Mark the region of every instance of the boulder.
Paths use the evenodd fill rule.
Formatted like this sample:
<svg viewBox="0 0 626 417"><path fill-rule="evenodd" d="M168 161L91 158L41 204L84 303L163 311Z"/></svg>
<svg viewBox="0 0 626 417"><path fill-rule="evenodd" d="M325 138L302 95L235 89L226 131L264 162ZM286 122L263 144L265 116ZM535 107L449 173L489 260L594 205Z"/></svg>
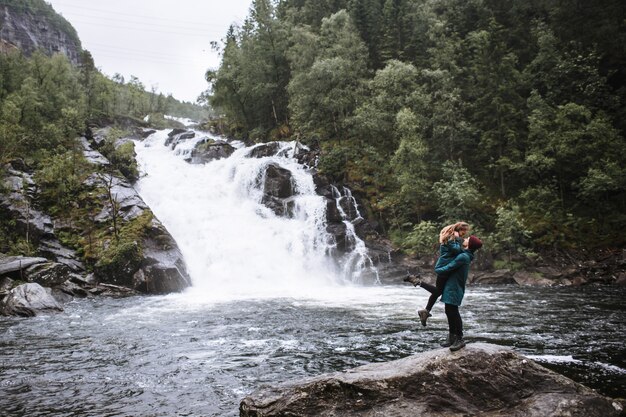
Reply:
<svg viewBox="0 0 626 417"><path fill-rule="evenodd" d="M127 287L141 293L160 294L175 292L179 292L191 285L191 281L189 276L181 253L173 238L157 219L153 219L140 242L129 242L121 244L111 258L100 259L93 269L98 282L118 286Z"/></svg>
<svg viewBox="0 0 626 417"><path fill-rule="evenodd" d="M71 301L74 297L83 298L89 296L89 291L85 288L91 288L92 286L88 284L80 285L74 282L70 278L68 280L59 285L55 286L52 290L52 294L54 298L58 301L63 303Z"/></svg>
<svg viewBox="0 0 626 417"><path fill-rule="evenodd" d="M536 272L518 271L513 276L514 281L519 285L524 286L550 286L561 283L558 281L556 281L545 278L540 274Z"/></svg>
<svg viewBox="0 0 626 417"><path fill-rule="evenodd" d="M327 177L323 176L318 173L313 173L313 179L316 189L317 194L334 200L335 196L331 185Z"/></svg>
<svg viewBox="0 0 626 417"><path fill-rule="evenodd" d="M152 135L152 134L156 133L156 130L152 129L143 129L140 133L139 131L139 136L143 139L145 139Z"/></svg>
<svg viewBox="0 0 626 417"><path fill-rule="evenodd" d="M543 277L549 279L558 279L564 276L564 272L561 270L554 267L542 266L534 268L534 272L540 273L539 274Z"/></svg>
<svg viewBox="0 0 626 417"><path fill-rule="evenodd" d="M155 294L163 294L182 291L191 285L191 279L187 272L185 263L181 252L172 236L158 220L154 219L142 243L143 251L143 258L139 269L133 276L133 288L144 293Z"/></svg>
<svg viewBox="0 0 626 417"><path fill-rule="evenodd" d="M267 207L271 209L276 215L280 216L293 217L295 205L295 202L293 198L282 199L268 195L264 195L261 202Z"/></svg>
<svg viewBox="0 0 626 417"><path fill-rule="evenodd" d="M183 128L174 128L168 133L168 137L171 138L177 135L187 132L187 129ZM167 146L167 143L166 144Z"/></svg>
<svg viewBox="0 0 626 417"><path fill-rule="evenodd" d="M273 156L277 154L280 150L282 146L281 146L280 142L269 142L262 144L258 145L253 148L248 155L248 157L253 158L260 158Z"/></svg>
<svg viewBox="0 0 626 417"><path fill-rule="evenodd" d="M326 231L330 234L334 241L336 250L340 253L344 253L349 251L353 249L353 246L347 236L347 225L342 222L336 222L334 223L328 223L326 227Z"/></svg>
<svg viewBox="0 0 626 417"><path fill-rule="evenodd" d="M261 389L244 398L240 404L240 417L305 416L359 416L366 417L383 416L406 417L422 416L427 417L480 415L485 417L508 416L540 417L554 416L616 417L622 415L625 402L604 397L590 389L543 367L509 349L477 342L453 354L447 348L430 351L389 362L370 364L349 370Z"/></svg>
<svg viewBox="0 0 626 417"><path fill-rule="evenodd" d="M294 153L294 156L300 164L310 169L314 169L317 167L320 155L320 151L318 150L313 151L306 147L300 144L296 144L296 149Z"/></svg>
<svg viewBox="0 0 626 417"><path fill-rule="evenodd" d="M326 204L326 218L328 223L334 223L343 221L343 217L337 206L336 200L328 197L324 197Z"/></svg>
<svg viewBox="0 0 626 417"><path fill-rule="evenodd" d="M263 191L264 195L268 195L279 198L287 198L293 196L294 190L292 175L290 171L273 163L266 165L263 186Z"/></svg>
<svg viewBox="0 0 626 417"><path fill-rule="evenodd" d="M279 216L290 215L293 213L294 202L292 198L295 192L292 175L290 171L275 164L271 163L266 166L264 174L258 185L262 190L263 194L261 203L271 209Z"/></svg>
<svg viewBox="0 0 626 417"><path fill-rule="evenodd" d="M53 311L63 311L63 307L59 304L45 288L36 283L28 283L16 287L12 289L0 304L0 313L7 316L11 315L29 317L35 316L38 312Z"/></svg>
<svg viewBox="0 0 626 417"><path fill-rule="evenodd" d="M168 135L168 137L165 142L165 146L170 146L174 150L178 144L182 142L195 137L195 132L191 131L187 131L186 129L176 128L171 131Z"/></svg>
<svg viewBox="0 0 626 417"><path fill-rule="evenodd" d="M190 279L185 270L175 266L165 266L161 264L148 265L137 271L134 276L136 288L140 288L144 293L153 294L167 294L175 292L179 292L191 285Z"/></svg>
<svg viewBox="0 0 626 417"><path fill-rule="evenodd" d="M235 148L226 142L222 141L205 140L198 143L189 156L185 158L186 161L195 164L203 164L215 160L227 158L235 151Z"/></svg>

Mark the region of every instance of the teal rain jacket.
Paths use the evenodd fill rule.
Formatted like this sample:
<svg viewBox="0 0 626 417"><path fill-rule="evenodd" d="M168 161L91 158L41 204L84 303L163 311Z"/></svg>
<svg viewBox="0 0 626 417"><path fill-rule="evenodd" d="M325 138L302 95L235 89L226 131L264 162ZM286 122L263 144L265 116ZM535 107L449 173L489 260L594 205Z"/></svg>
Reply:
<svg viewBox="0 0 626 417"><path fill-rule="evenodd" d="M448 276L441 300L444 303L459 306L461 305L465 291L465 286L469 272L470 264L474 258L474 253L469 250L464 250L452 261L446 265L435 269L436 275L448 275Z"/></svg>
<svg viewBox="0 0 626 417"><path fill-rule="evenodd" d="M444 244L440 244L440 251L439 256L435 265L435 270L446 265L454 260L458 254L462 253L462 247L463 239L459 238L453 238Z"/></svg>

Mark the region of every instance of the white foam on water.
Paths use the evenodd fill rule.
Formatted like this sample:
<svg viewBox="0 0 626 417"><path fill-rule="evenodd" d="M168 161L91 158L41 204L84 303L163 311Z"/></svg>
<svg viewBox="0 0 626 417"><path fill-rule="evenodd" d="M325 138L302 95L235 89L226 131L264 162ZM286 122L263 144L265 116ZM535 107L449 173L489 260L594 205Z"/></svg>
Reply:
<svg viewBox="0 0 626 417"><path fill-rule="evenodd" d="M528 358L539 362L550 363L556 363L554 364L562 363L566 363L583 364L583 361L575 359L570 355L524 355Z"/></svg>
<svg viewBox="0 0 626 417"><path fill-rule="evenodd" d="M571 364L584 365L603 369L611 373L618 374L626 374L626 370L618 366L602 362L594 361L589 361L589 362L573 358L573 356L569 355L524 355L527 357L538 362L558 364Z"/></svg>

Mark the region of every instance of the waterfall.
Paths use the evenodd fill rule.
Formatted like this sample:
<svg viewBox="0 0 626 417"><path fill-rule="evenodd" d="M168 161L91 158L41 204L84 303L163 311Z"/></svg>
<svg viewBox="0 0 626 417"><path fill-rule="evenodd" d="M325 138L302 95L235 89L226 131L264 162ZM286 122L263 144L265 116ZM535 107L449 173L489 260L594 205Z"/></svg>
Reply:
<svg viewBox="0 0 626 417"><path fill-rule="evenodd" d="M355 229L355 225L361 222L365 221L361 214L356 201L351 192L347 187L342 187L341 193L336 186L332 186L332 191L336 206L346 226L346 236L348 248L352 249L340 260L342 272L342 277L353 282L361 282L368 277L376 283L380 283L378 271L369 255L364 242L358 236Z"/></svg>
<svg viewBox="0 0 626 417"><path fill-rule="evenodd" d="M199 165L188 164L184 160L200 140L219 139L198 131L195 137L176 144L174 148L165 145L169 130L156 132L142 142L136 142L137 157L142 173L136 189L176 240L185 258L193 283L189 292L204 297L231 299L238 296L288 296L328 290L329 286L361 284L365 275L375 271L364 244L354 231L354 225L346 215L345 221L352 249L343 256L333 256L336 252L332 236L326 232L326 200L316 193L312 174L292 157L296 149L296 142L281 142L279 151L274 156L248 157L255 147L246 147L242 142L230 142L236 149L230 157ZM266 169L269 164L275 164L291 172L295 196L289 200L292 208L288 217L278 216L262 203L263 193L258 184L263 184ZM341 211L341 198L352 198L345 189L336 200Z"/></svg>

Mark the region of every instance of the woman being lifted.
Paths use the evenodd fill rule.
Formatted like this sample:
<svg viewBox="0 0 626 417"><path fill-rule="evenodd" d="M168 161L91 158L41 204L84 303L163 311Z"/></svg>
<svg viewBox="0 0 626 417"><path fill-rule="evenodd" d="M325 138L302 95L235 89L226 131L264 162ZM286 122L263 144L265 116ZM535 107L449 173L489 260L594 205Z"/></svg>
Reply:
<svg viewBox="0 0 626 417"><path fill-rule="evenodd" d="M439 252L439 256L435 266L435 269L444 267L452 261L462 250L463 238L468 232L470 228L469 224L464 222L459 222L444 227L439 234L439 241L440 245ZM442 293L449 275L437 275L435 286L424 282L416 275L408 275L403 281L412 283L415 287L420 286L431 293L425 309L418 310L418 315L423 326L426 326L427 319L432 316L430 312L435 303Z"/></svg>

